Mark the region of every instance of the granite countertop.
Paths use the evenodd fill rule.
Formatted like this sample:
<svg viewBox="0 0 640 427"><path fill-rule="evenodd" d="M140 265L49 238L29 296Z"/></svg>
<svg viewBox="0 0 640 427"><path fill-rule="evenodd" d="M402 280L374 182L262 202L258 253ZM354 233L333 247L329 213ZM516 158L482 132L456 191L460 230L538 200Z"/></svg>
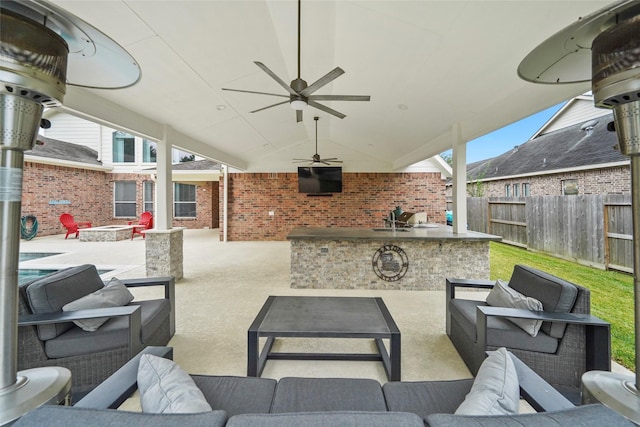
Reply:
<svg viewBox="0 0 640 427"><path fill-rule="evenodd" d="M323 228L319 227L298 227L293 229L286 238L289 240L405 240L432 240L436 241L441 240L476 241L502 241L502 236L491 235L472 231L468 231L463 234L454 234L451 226L447 226L438 224L429 224L425 226L410 228L398 228L395 232L390 228L354 228L332 227Z"/></svg>

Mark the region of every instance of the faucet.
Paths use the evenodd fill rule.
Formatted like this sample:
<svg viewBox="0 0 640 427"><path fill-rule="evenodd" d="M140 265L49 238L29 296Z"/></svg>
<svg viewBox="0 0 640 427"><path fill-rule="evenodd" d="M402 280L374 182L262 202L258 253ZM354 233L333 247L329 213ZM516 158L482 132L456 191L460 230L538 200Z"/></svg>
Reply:
<svg viewBox="0 0 640 427"><path fill-rule="evenodd" d="M395 212L393 211L391 211L391 227L393 232L397 231L396 230L396 221Z"/></svg>

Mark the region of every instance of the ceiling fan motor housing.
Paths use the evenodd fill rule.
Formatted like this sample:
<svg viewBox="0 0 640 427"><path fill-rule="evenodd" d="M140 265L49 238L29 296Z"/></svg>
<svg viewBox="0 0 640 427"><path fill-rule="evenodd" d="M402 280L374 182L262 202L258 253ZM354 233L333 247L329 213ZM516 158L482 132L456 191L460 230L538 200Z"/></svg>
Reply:
<svg viewBox="0 0 640 427"><path fill-rule="evenodd" d="M299 93L303 90L307 88L307 86L308 86L306 81L300 78L296 78L298 79L293 80L290 85L293 90Z"/></svg>
<svg viewBox="0 0 640 427"><path fill-rule="evenodd" d="M621 152L626 155L640 155L640 37L640 15L636 15L619 23L598 35L594 40L592 46L592 89L596 106L603 108L613 108L615 125Z"/></svg>

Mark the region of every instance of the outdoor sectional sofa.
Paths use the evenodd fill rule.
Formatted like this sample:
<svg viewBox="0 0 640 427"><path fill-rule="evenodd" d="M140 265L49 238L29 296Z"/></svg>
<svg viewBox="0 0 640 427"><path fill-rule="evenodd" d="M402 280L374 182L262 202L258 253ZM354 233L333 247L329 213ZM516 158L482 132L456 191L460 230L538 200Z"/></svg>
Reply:
<svg viewBox="0 0 640 427"><path fill-rule="evenodd" d="M112 280L105 285L94 265L86 264L66 268L19 286L18 353L18 370L40 367L57 366L68 368L72 374L72 393L77 400L102 382L147 346L165 346L175 333L175 281L173 277L164 277ZM127 288L157 286L159 296L154 299L130 301L134 298Z"/></svg>
<svg viewBox="0 0 640 427"><path fill-rule="evenodd" d="M181 374L192 379L185 387L183 400L189 405L197 398L189 388L194 388L212 409L196 413L144 413L114 410L138 388L140 377L139 369L146 360L142 354L132 360L73 407L43 406L30 412L17 421L15 427L46 425L50 427L97 426L124 427L136 426L229 427L360 426L364 427L401 426L463 426L540 426L577 425L585 427L616 426L633 426L630 422L605 406L598 404L576 407L551 387L513 355L501 350L502 358L513 362L511 373L516 377L516 405L518 393L538 411L551 411L531 414L477 416L452 414L474 387L474 379L446 381L389 382L381 386L376 380L340 378L307 378L289 377L278 380L254 377L210 376ZM176 394L166 377L158 382L163 388L155 400L162 400L171 395L176 400ZM148 347L142 353L171 358L173 349L166 347ZM146 398L141 390L141 401L144 410Z"/></svg>

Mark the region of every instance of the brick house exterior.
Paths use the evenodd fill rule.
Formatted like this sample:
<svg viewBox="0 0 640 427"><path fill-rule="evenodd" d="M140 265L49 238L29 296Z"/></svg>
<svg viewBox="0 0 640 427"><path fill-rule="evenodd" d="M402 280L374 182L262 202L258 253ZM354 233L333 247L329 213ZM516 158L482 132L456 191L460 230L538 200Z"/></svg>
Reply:
<svg viewBox="0 0 640 427"><path fill-rule="evenodd" d="M25 178L23 190L22 215L35 215L39 224L38 236L63 233L59 218L62 213L71 213L78 221L90 221L94 226L123 224L136 220L145 209L144 186L154 180L155 166L149 159L149 141L65 114L48 115L54 124L48 131L49 136L38 137L46 144L36 146L33 151L26 153ZM408 212L425 212L431 221L444 223L446 167L442 161L430 159L396 173L343 173L343 192L327 197L313 197L298 192L298 178L296 173L228 173L229 191L227 201L227 240L284 240L291 229L297 226L311 226L378 227L383 225L383 218L398 205ZM195 187L195 218L173 217L173 227L200 228L216 228L224 226L224 184L218 172L220 164L207 160L173 164L173 182ZM129 217L115 217L115 184L135 181L136 215ZM118 154L110 145L118 138L128 139L130 151L125 153L130 158L114 160ZM214 179L203 173L212 170L215 164L218 168ZM68 136L71 141L65 142L52 138ZM199 165L208 162L208 169L199 171Z"/></svg>
<svg viewBox="0 0 640 427"><path fill-rule="evenodd" d="M499 156L467 165L468 174L467 191L469 196L506 197L561 195L629 194L631 190L630 173L630 159L614 148L617 144L616 134L607 129L608 123L614 121L610 111L594 108L592 96L584 95L571 100L528 141ZM446 196L451 196L451 187L449 182Z"/></svg>
<svg viewBox="0 0 640 427"><path fill-rule="evenodd" d="M144 210L143 189L144 182L152 181L152 170L137 173L115 172L98 161L95 151L81 146L47 138L39 137L44 146L36 145L33 150L26 153L24 171L21 212L23 216L34 215L38 222L38 235L43 236L63 233L64 229L59 220L61 213L71 213L77 221L89 221L95 226L125 224L130 221L137 221ZM217 228L219 215L218 211L219 187L217 181L184 181L196 186L196 216L192 218L173 217L173 227L200 228ZM114 211L114 183L123 181L136 182L136 215L129 217L116 217ZM185 165L174 165L174 169L185 169Z"/></svg>
<svg viewBox="0 0 640 427"><path fill-rule="evenodd" d="M629 164L615 167L609 167L576 171L570 171L544 175L509 178L493 181L484 181L484 197L505 197L505 189L508 184L512 190L516 185L520 188L519 192L522 197L522 184L528 184L530 189L530 195L557 195L562 194L564 181L576 181L579 194L585 195L598 194L630 194L631 181Z"/></svg>
<svg viewBox="0 0 640 427"><path fill-rule="evenodd" d="M38 235L43 236L63 233L64 229L59 220L61 213L71 213L78 221L90 221L94 226L124 224L130 221L136 221L143 211L142 188L143 182L149 180L148 175L130 174L113 174L100 171L30 162L25 162L22 204L22 215L35 215L38 221ZM197 216L193 218L173 218L173 227L200 228L217 228L218 210L218 181L197 183ZM113 211L113 186L115 181L135 181L137 189L137 217L115 218Z"/></svg>

